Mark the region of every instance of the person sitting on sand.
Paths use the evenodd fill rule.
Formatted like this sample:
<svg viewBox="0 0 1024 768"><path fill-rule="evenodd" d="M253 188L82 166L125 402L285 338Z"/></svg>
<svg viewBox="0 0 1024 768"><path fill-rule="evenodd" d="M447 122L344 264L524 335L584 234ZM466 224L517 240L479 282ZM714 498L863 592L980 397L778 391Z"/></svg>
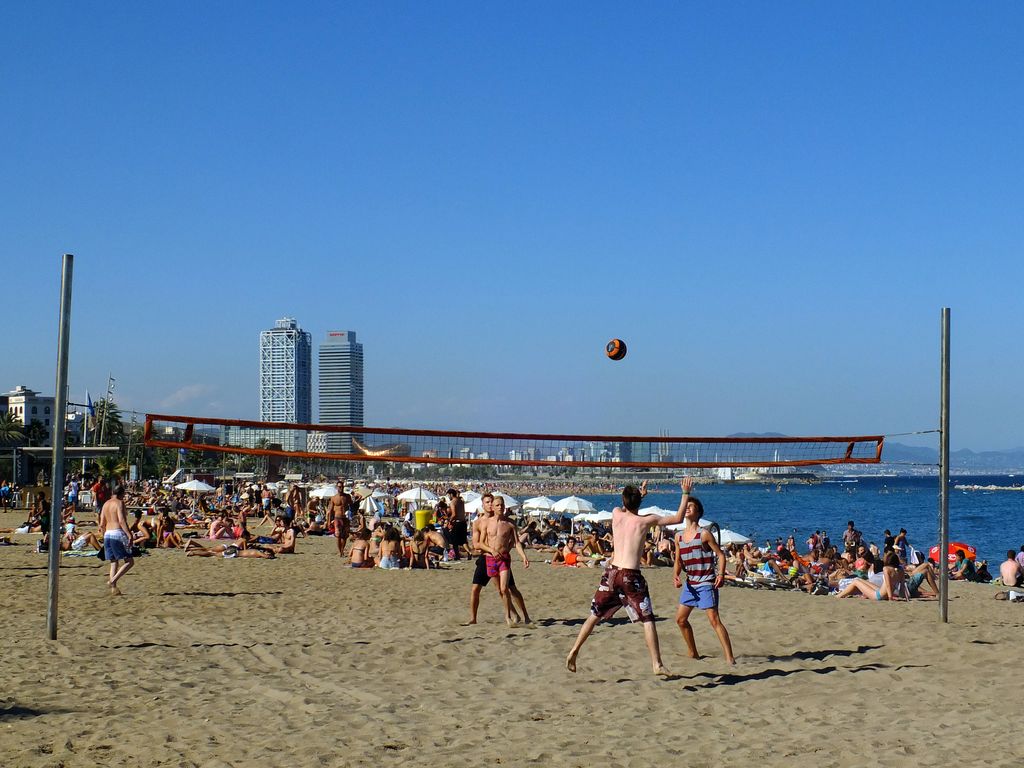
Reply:
<svg viewBox="0 0 1024 768"><path fill-rule="evenodd" d="M901 599L909 600L910 595L906 582L906 577L899 563L899 558L894 552L890 552L885 558L882 573L882 584L878 586L865 579L856 578L834 596L841 598L859 594L864 597L878 601L888 601Z"/></svg>
<svg viewBox="0 0 1024 768"><path fill-rule="evenodd" d="M950 567L949 579L959 580L972 581L976 579L976 570L975 563L971 560L967 558L963 549L958 549L956 553L956 560Z"/></svg>
<svg viewBox="0 0 1024 768"><path fill-rule="evenodd" d="M1012 587L1018 587L1024 585L1024 571L1016 560L1016 553L1012 549L1007 551L1007 559L1000 566L1000 579L1003 586Z"/></svg>
<svg viewBox="0 0 1024 768"><path fill-rule="evenodd" d="M171 515L167 507L161 508L156 524L157 548L181 548L184 544L182 537L175 531L176 521Z"/></svg>
<svg viewBox="0 0 1024 768"><path fill-rule="evenodd" d="M369 531L364 528L357 531L355 535L355 540L352 545L349 552L350 562L350 567L355 568L372 568L374 565L374 561L369 555Z"/></svg>
<svg viewBox="0 0 1024 768"><path fill-rule="evenodd" d="M132 542L134 546L151 548L156 546L155 526L147 518L143 517L143 510L137 509L132 511L133 519L130 525L130 532L132 536Z"/></svg>
<svg viewBox="0 0 1024 768"><path fill-rule="evenodd" d="M557 550L552 560L552 566L577 567L585 565L576 549L577 543L575 537L570 536L566 541L565 545Z"/></svg>
<svg viewBox="0 0 1024 768"><path fill-rule="evenodd" d="M939 589L936 572L931 560L927 560L914 567L908 573L907 585L909 596L913 598L938 597L939 593ZM928 595L922 594L921 587L926 583L932 594Z"/></svg>
<svg viewBox="0 0 1024 768"><path fill-rule="evenodd" d="M426 536L425 530L420 529L415 531L409 542L408 553L408 569L430 569L429 547Z"/></svg>
<svg viewBox="0 0 1024 768"><path fill-rule="evenodd" d="M384 532L379 549L380 554L378 562L378 567L382 569L400 569L400 561L401 538L397 531L389 525Z"/></svg>
<svg viewBox="0 0 1024 768"><path fill-rule="evenodd" d="M226 513L222 512L211 521L208 531L208 538L212 540L225 539L233 539L234 537L228 517Z"/></svg>
<svg viewBox="0 0 1024 768"><path fill-rule="evenodd" d="M60 546L61 551L70 551L83 552L88 548L98 551L104 547L102 543L92 531L79 534L75 524L69 524L66 528L65 534L61 537Z"/></svg>

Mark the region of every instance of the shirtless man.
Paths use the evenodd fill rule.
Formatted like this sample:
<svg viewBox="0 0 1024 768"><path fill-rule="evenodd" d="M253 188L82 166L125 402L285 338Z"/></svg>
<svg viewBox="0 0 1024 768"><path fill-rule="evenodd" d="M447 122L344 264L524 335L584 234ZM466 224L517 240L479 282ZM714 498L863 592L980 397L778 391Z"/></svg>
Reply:
<svg viewBox="0 0 1024 768"><path fill-rule="evenodd" d="M472 556L467 536L468 527L464 501L456 489L452 488L447 490L448 504L452 514L452 522L450 542L455 554L455 560L460 559L460 553L465 553L468 560Z"/></svg>
<svg viewBox="0 0 1024 768"><path fill-rule="evenodd" d="M492 498L492 515L486 523L486 536L482 541L480 547L485 553L485 566L488 577L498 579L499 593L507 606L513 600L522 615L524 623L531 623L522 595L511 580L511 551L514 547L522 558L524 568L529 568L529 562L515 526L505 515L504 499L499 495ZM507 623L511 626L519 623L518 619L513 621L507 610Z"/></svg>
<svg viewBox="0 0 1024 768"><path fill-rule="evenodd" d="M349 537L349 520L347 514L349 506L348 497L344 492L344 481L339 481L336 486L336 493L329 501L329 518L333 520L334 526L333 530L337 542L338 556L344 558L346 543Z"/></svg>
<svg viewBox="0 0 1024 768"><path fill-rule="evenodd" d="M471 589L470 604L470 618L463 626L476 624L481 591L490 582L491 578L487 573L486 557L488 533L487 528L493 513L492 504L494 495L489 491L484 493L481 500L482 508L481 512L473 523L471 530L472 535L471 542L472 550L477 556ZM520 622L520 617L518 613L513 614L510 596L511 591L514 587L514 579L509 575L509 589L504 598L506 622L511 624Z"/></svg>
<svg viewBox="0 0 1024 768"><path fill-rule="evenodd" d="M663 527L677 524L684 519L693 479L688 477L681 480L682 498L676 514L669 516L650 515L640 516L637 511L646 492L646 480L640 487L626 486L622 493L623 506L613 509L612 530L614 552L592 601L591 614L584 624L566 660L567 670L576 672L576 661L580 648L600 621L611 617L622 607L626 608L632 622L639 621L643 624L646 644L649 651L654 673L660 675L670 674L662 662L652 606L646 581L640 571L640 560L648 530L656 526Z"/></svg>
<svg viewBox="0 0 1024 768"><path fill-rule="evenodd" d="M1013 550L1007 550L1007 558L1000 566L1000 577L1003 585L1009 587L1019 587L1024 585L1024 573L1015 558L1016 554Z"/></svg>
<svg viewBox="0 0 1024 768"><path fill-rule="evenodd" d="M278 516L278 522L283 528L280 539L280 543L276 544L268 544L264 546L278 555L285 554L292 554L295 552L296 540L296 528L292 525L288 525L282 516Z"/></svg>
<svg viewBox="0 0 1024 768"><path fill-rule="evenodd" d="M100 511L98 523L98 532L103 538L105 559L110 563L110 576L108 582L112 596L118 596L122 594L116 584L134 565L131 549L131 536L125 514L125 506L123 500L125 492L124 487L119 483L113 488L113 496L104 503Z"/></svg>

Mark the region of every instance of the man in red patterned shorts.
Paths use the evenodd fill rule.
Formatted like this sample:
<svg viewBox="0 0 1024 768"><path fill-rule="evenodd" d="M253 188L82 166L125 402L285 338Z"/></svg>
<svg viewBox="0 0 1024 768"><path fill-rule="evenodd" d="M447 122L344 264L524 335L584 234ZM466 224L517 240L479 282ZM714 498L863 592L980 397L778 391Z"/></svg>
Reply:
<svg viewBox="0 0 1024 768"><path fill-rule="evenodd" d="M638 511L642 499L646 492L646 480L640 487L626 486L622 493L623 506L613 509L612 530L614 550L610 565L606 569L592 601L591 614L584 624L566 660L567 670L576 672L576 659L580 649L597 624L615 614L620 607L625 607L632 622L642 622L654 673L660 675L670 674L662 662L652 606L646 581L639 569L645 539L651 528L677 524L683 520L690 491L693 484L692 478L684 478L681 483L683 495L676 515L663 517L656 515L639 516Z"/></svg>

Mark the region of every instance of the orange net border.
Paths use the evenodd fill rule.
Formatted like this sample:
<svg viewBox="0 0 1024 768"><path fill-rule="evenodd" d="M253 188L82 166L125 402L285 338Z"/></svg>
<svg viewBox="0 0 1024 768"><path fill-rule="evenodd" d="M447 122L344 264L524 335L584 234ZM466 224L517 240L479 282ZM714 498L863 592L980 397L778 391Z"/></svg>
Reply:
<svg viewBox="0 0 1024 768"><path fill-rule="evenodd" d="M344 461L460 465L644 468L790 467L847 464L877 464L881 462L884 439L883 435L798 437L780 436L754 437L705 437L566 435L451 431L363 427L255 421L146 413L145 442L147 446L261 456L272 455L287 457ZM330 452L219 444L197 438L195 426L232 427L280 432L337 433L350 437L361 436L409 439L409 453L402 455ZM515 448L539 443L549 451L559 444L565 447L592 444L646 446L649 454L653 446L685 446L697 453L698 459L677 461L670 453L662 454L672 460L647 461L614 459L513 458L507 456L520 453ZM465 443L500 450L506 456L435 456L444 441ZM701 450L716 452L714 460L699 460ZM748 453L733 452L728 446L748 446ZM154 425L165 426L160 436L154 435ZM420 455L415 455L413 445L417 445Z"/></svg>

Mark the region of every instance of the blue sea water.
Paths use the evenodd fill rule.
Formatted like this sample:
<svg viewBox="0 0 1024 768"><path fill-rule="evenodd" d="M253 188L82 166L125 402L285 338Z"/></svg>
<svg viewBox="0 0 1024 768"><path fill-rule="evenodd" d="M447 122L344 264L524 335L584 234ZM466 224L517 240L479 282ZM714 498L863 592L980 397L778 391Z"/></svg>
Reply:
<svg viewBox="0 0 1024 768"><path fill-rule="evenodd" d="M862 477L853 482L826 482L810 485L790 483L777 492L775 485L699 485L694 491L704 504L705 518L751 538L761 546L766 539L794 535L802 552L812 531L826 529L833 542L840 542L848 520L853 520L867 542L882 545L885 528L895 533L905 526L911 545L925 552L938 542L939 506L939 480L935 477ZM987 559L993 572L1010 549L1018 550L1024 542L1024 491L956 491L952 485L1019 486L1021 478L1002 476L958 476L951 479L949 502L950 539L976 546L978 559ZM664 484L648 493L644 506L656 505L671 510L677 509L681 492ZM620 502L619 495L596 495L586 497L600 509L610 510Z"/></svg>

